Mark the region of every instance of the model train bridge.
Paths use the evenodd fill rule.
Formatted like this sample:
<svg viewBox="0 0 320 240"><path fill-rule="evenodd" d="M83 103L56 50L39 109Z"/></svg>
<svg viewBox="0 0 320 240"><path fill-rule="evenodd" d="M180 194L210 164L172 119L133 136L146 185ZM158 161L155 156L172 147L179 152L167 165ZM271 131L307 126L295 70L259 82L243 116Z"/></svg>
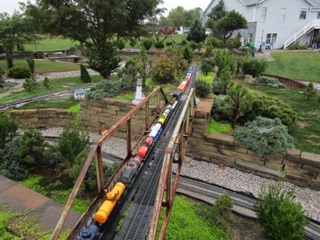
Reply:
<svg viewBox="0 0 320 240"><path fill-rule="evenodd" d="M100 239L146 239L163 239L166 231L169 220L186 150L188 139L190 133L196 106L194 89L189 87L185 94L180 98L180 103L171 116L159 139L152 149L134 181L117 205L106 223L102 225L102 233ZM90 223L92 216L104 200L105 190L110 190L116 183L128 162L141 143L149 129L156 121L160 113L168 101L161 87L157 87L148 96L110 128L107 130L102 126L100 133L102 134L94 143L85 162L59 221L53 234L52 239L58 239L61 230L66 220L88 170L92 161L96 162L96 168L98 191L97 196L78 222L68 237L68 239L77 239L81 231ZM126 149L127 155L117 170L105 185L103 176L102 145L120 129L125 127L126 136ZM134 118L140 110L144 110L144 127L145 131L135 144L132 143L132 128L135 123ZM157 236L157 231L159 223L160 212L162 208L165 208L165 214L160 231ZM150 120L151 104L156 104L156 109L157 113ZM172 175L173 163L177 168L175 176ZM116 231L121 219L123 220L120 229ZM192 83L195 79L194 73L192 77ZM196 66L194 72L198 71Z"/></svg>

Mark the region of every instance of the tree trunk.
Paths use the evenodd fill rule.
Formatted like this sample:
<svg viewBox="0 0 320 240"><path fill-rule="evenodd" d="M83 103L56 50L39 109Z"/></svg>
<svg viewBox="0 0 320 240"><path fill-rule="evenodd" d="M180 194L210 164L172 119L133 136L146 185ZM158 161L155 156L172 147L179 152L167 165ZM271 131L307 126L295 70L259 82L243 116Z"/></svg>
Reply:
<svg viewBox="0 0 320 240"><path fill-rule="evenodd" d="M6 52L6 60L8 69L12 68L13 66L13 53L11 50L10 52Z"/></svg>

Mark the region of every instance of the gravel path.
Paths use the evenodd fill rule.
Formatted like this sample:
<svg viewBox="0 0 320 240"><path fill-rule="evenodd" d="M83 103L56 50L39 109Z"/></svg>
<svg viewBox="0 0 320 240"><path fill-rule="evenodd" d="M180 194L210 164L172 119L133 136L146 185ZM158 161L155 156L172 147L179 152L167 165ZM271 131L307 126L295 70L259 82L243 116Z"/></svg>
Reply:
<svg viewBox="0 0 320 240"><path fill-rule="evenodd" d="M251 173L244 172L228 167L224 170L220 168L215 164L203 161L197 161L189 157L185 157L185 161L183 166L182 173L184 175L203 180L207 182L216 184L237 191L244 191L253 193L254 196L257 197L260 189L263 184L274 184L276 181L260 177ZM284 183L285 189L294 188L297 202L301 203L308 217L320 221L320 191L315 191L310 189L297 186L290 183ZM111 137L102 147L103 151L124 158L126 155L125 151L126 141L123 139ZM45 136L59 136L62 131L62 128L51 128L40 132ZM90 141L93 141L99 137L99 134L95 133L89 133Z"/></svg>

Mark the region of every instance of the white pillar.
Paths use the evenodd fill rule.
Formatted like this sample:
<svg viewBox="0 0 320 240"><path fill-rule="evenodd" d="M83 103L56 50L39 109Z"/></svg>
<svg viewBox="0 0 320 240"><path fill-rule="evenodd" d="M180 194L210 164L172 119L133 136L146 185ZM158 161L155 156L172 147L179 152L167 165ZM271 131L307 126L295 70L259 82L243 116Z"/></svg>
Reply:
<svg viewBox="0 0 320 240"><path fill-rule="evenodd" d="M135 98L132 102L133 105L138 105L144 98L144 97L142 93L142 79L138 79L137 82L135 97Z"/></svg>

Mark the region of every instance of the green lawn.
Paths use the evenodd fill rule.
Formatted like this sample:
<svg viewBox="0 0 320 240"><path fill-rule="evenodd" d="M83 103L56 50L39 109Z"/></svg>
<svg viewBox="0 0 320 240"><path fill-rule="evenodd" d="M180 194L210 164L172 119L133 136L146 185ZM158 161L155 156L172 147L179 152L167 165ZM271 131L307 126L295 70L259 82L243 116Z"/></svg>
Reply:
<svg viewBox="0 0 320 240"><path fill-rule="evenodd" d="M300 89L278 89L270 87L253 84L246 84L249 88L266 94L270 96L278 98L282 100L293 108L298 114L298 119L295 124L289 128L289 134L294 137L294 143L296 148L302 151L307 152L313 153L320 154L320 108L318 103L316 97L312 97L311 101L307 101L305 97Z"/></svg>
<svg viewBox="0 0 320 240"><path fill-rule="evenodd" d="M42 84L42 82L39 82L39 88L36 89L32 92L28 92L22 88L18 91L11 90L9 95L3 96L0 99L0 103L3 103L20 99L23 99L40 95L65 90L67 90L72 87L81 86L87 86L90 84L85 84L81 83L80 78L81 77L69 77L67 78L51 79L49 80L49 84L50 88L49 89L45 88ZM102 77L98 76L91 76L93 82L95 83L100 81ZM0 94L3 93L8 92L8 90L0 90Z"/></svg>
<svg viewBox="0 0 320 240"><path fill-rule="evenodd" d="M35 59L35 73L41 74L51 72L60 72L67 71L80 70L80 66L79 64L71 63L53 62L55 61L43 60ZM16 66L16 65L28 67L28 64L26 60L16 60L12 63ZM6 61L2 60L0 62L0 67L6 72L4 73L8 73L8 71Z"/></svg>
<svg viewBox="0 0 320 240"><path fill-rule="evenodd" d="M75 45L79 46L79 42L72 41L71 39L65 38L54 37L52 38L46 37L39 41L35 44L28 44L24 45L26 51L32 51L30 52L39 51L61 51L69 49L72 47L76 46Z"/></svg>
<svg viewBox="0 0 320 240"><path fill-rule="evenodd" d="M270 74L277 75L289 78L298 80L302 80L314 82L320 82L320 69L319 65L320 61L320 51L305 51L301 52L272 52L271 54L276 60L268 62L268 66L265 72Z"/></svg>

